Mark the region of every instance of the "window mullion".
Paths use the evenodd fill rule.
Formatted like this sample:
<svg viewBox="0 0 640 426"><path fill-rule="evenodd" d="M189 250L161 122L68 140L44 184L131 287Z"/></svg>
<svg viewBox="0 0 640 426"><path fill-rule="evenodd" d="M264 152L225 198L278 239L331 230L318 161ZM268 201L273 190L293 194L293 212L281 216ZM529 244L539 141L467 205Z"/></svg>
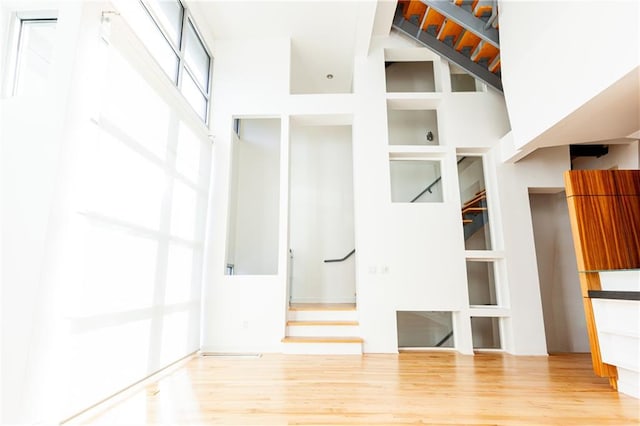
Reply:
<svg viewBox="0 0 640 426"><path fill-rule="evenodd" d="M205 99L209 100L208 90L204 90L199 83L195 77L195 76L189 65L185 63L184 69L193 81L198 89L201 93Z"/></svg>
<svg viewBox="0 0 640 426"><path fill-rule="evenodd" d="M189 12L185 7L182 18L182 23L180 31L180 41L179 58L178 81L178 88L181 89L182 87L182 80L184 72L185 64L185 56L186 44L185 29L188 22L188 18Z"/></svg>
<svg viewBox="0 0 640 426"><path fill-rule="evenodd" d="M181 46L176 46L172 40L162 22L152 8L148 6L143 2L141 2L146 12L150 16L151 20L158 29L164 38L170 46L176 55L179 56ZM186 10L183 6L183 19L182 26L184 26L184 17L186 14ZM182 41L183 27L180 30L181 35L180 40L180 44Z"/></svg>

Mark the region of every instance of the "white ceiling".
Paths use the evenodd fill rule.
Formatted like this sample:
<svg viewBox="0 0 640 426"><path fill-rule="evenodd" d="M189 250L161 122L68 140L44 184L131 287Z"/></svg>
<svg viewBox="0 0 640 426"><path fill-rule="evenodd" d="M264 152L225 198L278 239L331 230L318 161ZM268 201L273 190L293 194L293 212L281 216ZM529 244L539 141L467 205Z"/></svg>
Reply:
<svg viewBox="0 0 640 426"><path fill-rule="evenodd" d="M214 39L209 41L213 46L218 39L290 38L292 51L291 64L291 93L351 93L354 56L367 53L372 34L388 34L396 4L395 0L290 0L218 0L202 1L192 0L187 3L200 25L206 27L204 34ZM327 74L333 74L333 79L326 79Z"/></svg>

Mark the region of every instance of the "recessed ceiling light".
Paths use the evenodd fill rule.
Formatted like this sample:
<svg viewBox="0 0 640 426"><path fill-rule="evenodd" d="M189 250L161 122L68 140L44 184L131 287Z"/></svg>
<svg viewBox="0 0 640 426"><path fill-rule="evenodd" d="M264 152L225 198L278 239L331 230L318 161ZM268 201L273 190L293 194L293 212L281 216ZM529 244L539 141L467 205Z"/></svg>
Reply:
<svg viewBox="0 0 640 426"><path fill-rule="evenodd" d="M334 75L333 77L333 74L327 74L326 77L328 79L333 79Z"/></svg>

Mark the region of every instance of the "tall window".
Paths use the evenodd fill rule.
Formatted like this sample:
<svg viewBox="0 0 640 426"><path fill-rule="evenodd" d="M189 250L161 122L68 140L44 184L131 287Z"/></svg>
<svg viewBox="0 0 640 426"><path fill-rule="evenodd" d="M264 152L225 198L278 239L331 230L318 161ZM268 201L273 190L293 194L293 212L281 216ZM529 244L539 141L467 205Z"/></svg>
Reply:
<svg viewBox="0 0 640 426"><path fill-rule="evenodd" d="M206 122L210 98L210 76L212 59L187 10L179 0L143 0L142 4L150 19L146 23L146 28L142 28L140 33L146 46L170 79L174 82L188 102L199 116Z"/></svg>
<svg viewBox="0 0 640 426"><path fill-rule="evenodd" d="M53 55L54 39L57 19L19 19L19 34L17 44L12 95L35 94L42 93L45 89Z"/></svg>

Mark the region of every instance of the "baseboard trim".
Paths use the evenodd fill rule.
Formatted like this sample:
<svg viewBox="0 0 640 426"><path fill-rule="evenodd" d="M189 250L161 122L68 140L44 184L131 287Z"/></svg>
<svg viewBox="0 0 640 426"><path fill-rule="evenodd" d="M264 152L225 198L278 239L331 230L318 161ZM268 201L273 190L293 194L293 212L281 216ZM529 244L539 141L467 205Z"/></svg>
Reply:
<svg viewBox="0 0 640 426"><path fill-rule="evenodd" d="M158 381L162 378L172 373L176 370L182 367L193 358L198 356L199 351L195 351L178 360L143 378L101 400L79 412L70 416L59 423L60 425L69 424L78 424L83 423L99 413L121 402L132 395L138 392L151 383Z"/></svg>

